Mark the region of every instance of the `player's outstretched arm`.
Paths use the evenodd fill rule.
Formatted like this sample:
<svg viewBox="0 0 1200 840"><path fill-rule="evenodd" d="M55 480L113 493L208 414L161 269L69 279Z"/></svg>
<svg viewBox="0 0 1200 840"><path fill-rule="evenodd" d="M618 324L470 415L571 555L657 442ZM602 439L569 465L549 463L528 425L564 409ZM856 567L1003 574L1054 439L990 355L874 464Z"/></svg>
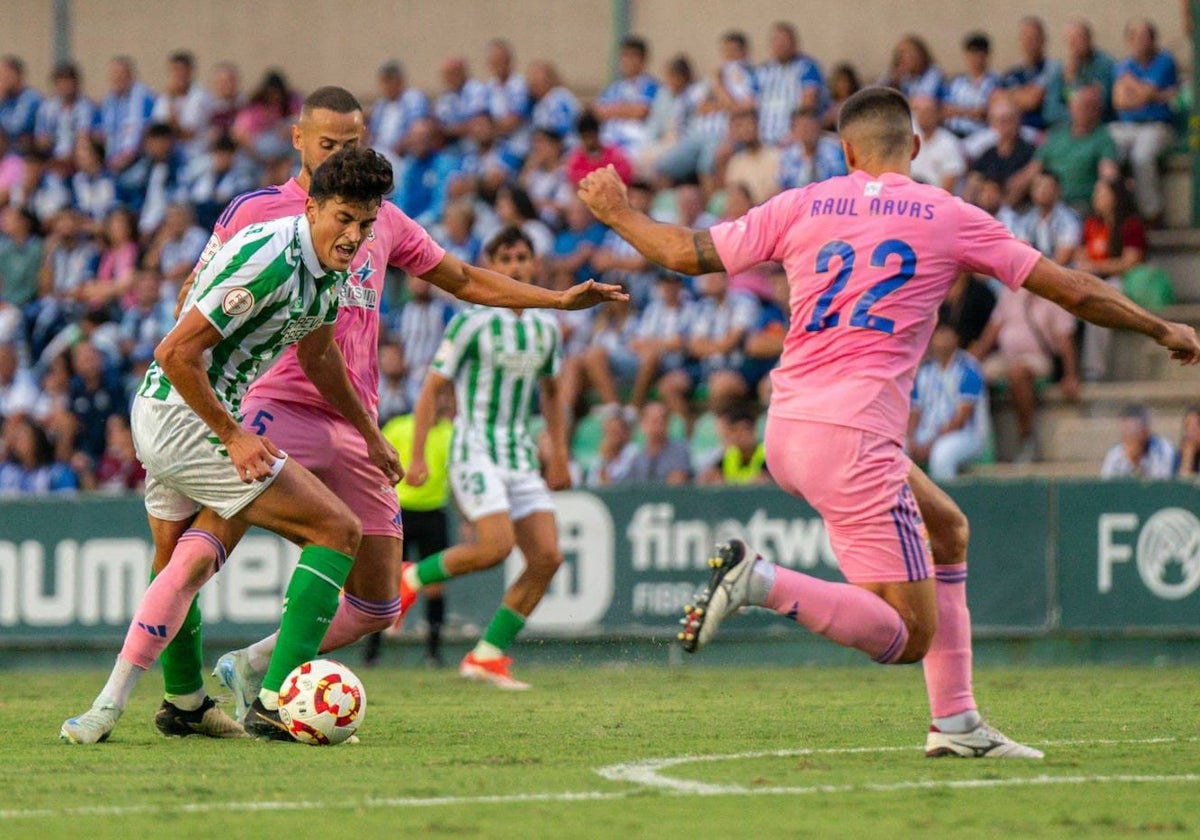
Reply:
<svg viewBox="0 0 1200 840"><path fill-rule="evenodd" d="M670 270L689 275L696 275L724 271L725 268L708 232L655 221L632 207L629 203L626 188L612 165L592 172L581 181L578 194L598 220L610 227L648 259Z"/></svg>
<svg viewBox="0 0 1200 840"><path fill-rule="evenodd" d="M297 343L297 358L305 374L313 383L324 398L355 427L366 443L370 459L394 486L404 476L395 449L383 436L374 419L363 405L353 388L348 375L344 358L334 339L335 325L329 324L310 333Z"/></svg>
<svg viewBox="0 0 1200 840"><path fill-rule="evenodd" d="M443 260L422 278L464 301L499 308L536 308L574 310L589 308L606 301L627 300L629 296L618 286L598 283L593 279L562 291L553 291L517 281L499 273L465 263L447 253Z"/></svg>
<svg viewBox="0 0 1200 840"><path fill-rule="evenodd" d="M221 333L194 307L155 349L155 359L175 389L188 405L213 432L225 448L241 479L247 483L269 477L275 462L283 454L267 439L243 430L217 397L209 381L205 354L221 340Z"/></svg>
<svg viewBox="0 0 1200 840"><path fill-rule="evenodd" d="M1035 265L1024 286L1035 294L1053 301L1078 317L1102 327L1124 329L1138 332L1153 338L1157 343L1170 351L1172 358L1189 365L1200 362L1200 345L1195 330L1188 325L1168 322L1154 315L1089 273L1066 268L1042 257Z"/></svg>
<svg viewBox="0 0 1200 840"><path fill-rule="evenodd" d="M413 412L413 426L412 457L407 469L405 480L410 486L419 487L425 483L428 477L428 468L425 456L425 448L428 435L437 419L437 403L440 392L444 389L452 387L452 381L431 368L427 373Z"/></svg>

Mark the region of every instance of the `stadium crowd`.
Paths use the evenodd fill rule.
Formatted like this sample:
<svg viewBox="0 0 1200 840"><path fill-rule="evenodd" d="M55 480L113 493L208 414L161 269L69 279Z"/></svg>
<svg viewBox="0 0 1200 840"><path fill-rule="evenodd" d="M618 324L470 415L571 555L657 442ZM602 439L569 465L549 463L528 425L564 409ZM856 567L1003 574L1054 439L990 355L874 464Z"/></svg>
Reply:
<svg viewBox="0 0 1200 840"><path fill-rule="evenodd" d="M1006 37L1016 38L1023 60L1013 68L993 68L988 34L967 33L959 56L935 58L917 34L900 37L883 78L865 81L850 62L822 68L787 22L771 25L761 45L739 31L721 35L711 55L658 57L641 37L623 40L618 77L592 101L582 101L558 67L540 59L521 64L505 40L493 40L477 56L446 58L436 92L412 88L399 61L381 65L367 110L368 142L392 161L398 178L393 201L463 261L479 262L483 243L503 225L518 224L537 245L540 283L559 288L591 277L626 286L631 303L563 315L564 373L578 481L595 486L637 481L745 484L769 481L761 441L761 412L788 325L787 286L779 265L765 263L743 274L684 277L661 272L594 220L573 190L585 173L612 164L627 182L632 202L663 219L699 228L740 216L777 193L846 172L834 129L840 104L866 81L895 86L910 98L921 145L912 173L985 208L1051 259L1088 269L1144 297L1163 293L1161 276L1146 273L1147 231L1162 220L1159 160L1175 141L1181 91L1177 67L1148 20L1129 21L1121 50L1102 50L1085 20L1071 21L1054 47L1041 20L1025 16ZM235 64L222 60L200 81L194 56L182 51L167 56L167 85L153 92L126 56L110 60L102 96L89 99L78 67L60 64L44 91L32 85L18 56L0 58L0 481L0 495L139 488L144 475L133 453L127 414L131 393L172 322L175 299L223 209L243 191L287 180L296 164L289 133L302 97L276 69L247 90ZM916 388L909 449L939 479L951 477L989 448L988 386L1007 388L1019 419L1019 460L1036 458L1034 427L1038 384L1054 378L1069 397L1108 372L1108 335L1080 330L1065 312L1027 293L1006 291L994 280L964 275L954 285ZM455 303L417 278L391 278L380 351L380 422L409 412ZM1195 462L1200 426L1192 415L1181 447Z"/></svg>

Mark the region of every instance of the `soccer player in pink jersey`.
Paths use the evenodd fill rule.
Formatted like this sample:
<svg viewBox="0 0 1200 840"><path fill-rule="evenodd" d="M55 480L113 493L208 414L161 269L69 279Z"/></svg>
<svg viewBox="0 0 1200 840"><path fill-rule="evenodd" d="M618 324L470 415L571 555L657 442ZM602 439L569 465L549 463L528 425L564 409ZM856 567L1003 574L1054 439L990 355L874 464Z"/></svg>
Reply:
<svg viewBox="0 0 1200 840"><path fill-rule="evenodd" d="M1042 752L1012 741L982 721L972 693L970 621L965 592L968 522L960 510L902 451L914 375L936 323L935 313L960 270L974 271L1047 298L1079 317L1105 327L1131 329L1150 336L1185 365L1200 362L1200 346L1192 327L1166 322L1140 308L1090 274L1061 267L1013 237L994 219L942 190L911 181L908 168L919 147L907 101L895 90L871 87L848 99L840 112L839 131L850 174L782 193L738 219L701 232L655 222L631 208L617 174L600 169L583 180L579 192L594 214L652 260L680 273L739 272L768 259L783 263L791 288L791 326L775 373L765 442L771 474L784 490L804 497L823 517L846 584L823 581L754 557L740 540L718 546L709 583L684 617L681 638L689 653L710 642L720 623L744 605L765 606L840 644L858 649L885 665L923 661L933 720L925 755L1040 759Z"/></svg>
<svg viewBox="0 0 1200 840"><path fill-rule="evenodd" d="M360 435L319 394L305 376L293 348L251 387L241 408L244 427L262 435L314 473L361 519L363 536L338 609L320 651L334 650L391 625L401 611L398 595L403 533L396 492L370 459ZM420 277L466 301L495 307L580 309L625 296L618 287L587 282L560 293L541 289L462 262L442 249L429 235L392 203L384 201L368 240L354 257L348 282L340 288L335 341L345 358L352 385L366 409L377 411L379 307L388 265ZM181 303L190 294L190 281L222 244L248 225L302 212L314 169L337 150L358 145L363 135L363 110L353 95L340 87L322 87L307 97L293 131L293 144L302 157L300 173L282 185L249 192L234 199L219 219L199 264L181 294ZM200 613L194 601L182 629L162 656L166 698L156 717L156 726L166 735L211 734L202 716L216 717L203 687ZM215 673L233 692L240 721L258 698L268 717L275 714L275 692L262 687L262 679L275 647L277 633L248 647L221 657ZM155 544L155 573L165 568L176 543L193 520L170 521L150 516L150 525ZM230 552L244 533L244 526L228 521L226 530L214 534Z"/></svg>

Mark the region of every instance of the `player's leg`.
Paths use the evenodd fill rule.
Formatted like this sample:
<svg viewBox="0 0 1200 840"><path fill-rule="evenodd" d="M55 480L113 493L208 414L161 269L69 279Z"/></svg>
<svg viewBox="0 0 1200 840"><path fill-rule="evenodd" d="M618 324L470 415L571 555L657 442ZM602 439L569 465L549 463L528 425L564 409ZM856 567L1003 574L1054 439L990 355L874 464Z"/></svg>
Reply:
<svg viewBox="0 0 1200 840"><path fill-rule="evenodd" d="M633 406L639 409L645 405L655 378L659 373L661 361L661 354L657 349L647 348L637 351L638 362L637 369L632 386L630 402Z"/></svg>
<svg viewBox="0 0 1200 840"><path fill-rule="evenodd" d="M406 520L410 543L414 545L419 556L428 556L445 549L449 546L447 521L444 508L435 510L409 513L410 526ZM441 635L445 617L444 585L434 584L423 589L427 627L427 663L439 667L443 664L441 653Z"/></svg>
<svg viewBox="0 0 1200 840"><path fill-rule="evenodd" d="M927 739L927 754L931 756L994 754L998 757L1041 757L1041 753L1018 744L987 726L978 711L973 693L971 625L966 593L968 543L970 534L968 520L951 497L914 465L910 471L908 480L928 530L934 563L935 595L938 613L938 625L923 663L923 667L932 716L932 727Z"/></svg>

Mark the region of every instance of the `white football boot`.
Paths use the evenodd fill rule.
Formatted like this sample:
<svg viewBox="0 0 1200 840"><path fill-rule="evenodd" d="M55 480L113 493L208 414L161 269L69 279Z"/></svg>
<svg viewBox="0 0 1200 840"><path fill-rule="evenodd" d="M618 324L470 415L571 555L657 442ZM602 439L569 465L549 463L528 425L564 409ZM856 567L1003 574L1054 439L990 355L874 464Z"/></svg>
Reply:
<svg viewBox="0 0 1200 840"><path fill-rule="evenodd" d="M59 736L62 741L73 744L91 744L103 742L108 738L122 714L122 710L112 705L95 705L81 715L67 719L61 727Z"/></svg>
<svg viewBox="0 0 1200 840"><path fill-rule="evenodd" d="M932 728L928 734L926 745L926 756L931 758L949 756L976 758L1043 759L1045 755L1040 751L1012 740L985 722L981 722L975 729L965 733L944 733Z"/></svg>
<svg viewBox="0 0 1200 840"><path fill-rule="evenodd" d="M257 673L250 667L249 656L245 648L226 653L220 657L214 669L213 674L221 685L232 691L235 707L235 718L239 723L243 722L247 711L261 692L263 675Z"/></svg>
<svg viewBox="0 0 1200 840"><path fill-rule="evenodd" d="M707 586L697 597L695 605L684 606L685 615L681 622L683 630L677 635L687 653L694 653L709 643L723 621L742 607L749 604L749 590L753 567L758 558L750 555L744 541L734 539L717 547L714 557L709 560L709 565L713 569Z"/></svg>

